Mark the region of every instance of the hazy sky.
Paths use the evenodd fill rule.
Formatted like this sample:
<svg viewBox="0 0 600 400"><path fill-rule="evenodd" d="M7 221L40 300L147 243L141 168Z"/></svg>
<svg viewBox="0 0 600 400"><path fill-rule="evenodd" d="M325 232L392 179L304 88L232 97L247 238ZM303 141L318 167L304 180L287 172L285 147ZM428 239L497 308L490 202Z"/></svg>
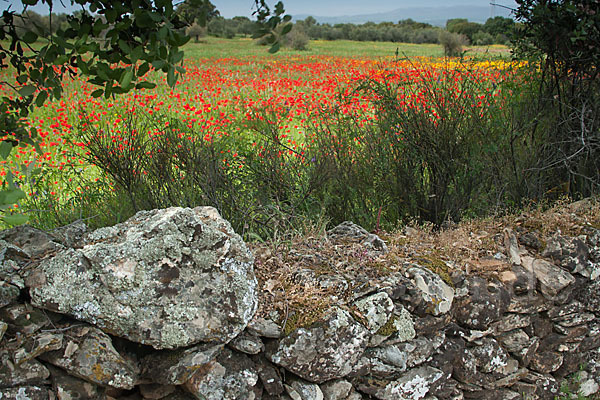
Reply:
<svg viewBox="0 0 600 400"><path fill-rule="evenodd" d="M362 0L283 0L287 14L305 14L321 16L333 16L354 15L385 12L399 8L414 7L428 7L462 5L467 5L490 6L490 0L421 0L417 1L411 0L372 0L368 1ZM212 0L213 4L218 8L223 16L228 17L232 17L238 15L249 15L249 11L254 3L252 0ZM498 0L495 2L511 7L515 7L516 3L512 0ZM277 1L271 0L267 3L272 6Z"/></svg>
<svg viewBox="0 0 600 400"><path fill-rule="evenodd" d="M366 14L390 11L398 8L413 7L425 7L465 5L489 6L491 0L421 0L417 1L411 0L372 0L368 1L362 0L283 0L287 14L306 14L318 16L336 16ZM239 15L250 16L254 0L211 0L224 17L231 17ZM15 0L0 0L0 9L5 10L9 6L16 11L22 11L21 1ZM48 14L47 5L38 4L30 9L42 14ZM55 0L53 12L64 12L65 8L59 0ZM497 3L512 7L516 7L513 0L496 0ZM63 0L67 10L72 11L79 8L71 5L69 0ZM277 0L266 0L269 5L274 5Z"/></svg>

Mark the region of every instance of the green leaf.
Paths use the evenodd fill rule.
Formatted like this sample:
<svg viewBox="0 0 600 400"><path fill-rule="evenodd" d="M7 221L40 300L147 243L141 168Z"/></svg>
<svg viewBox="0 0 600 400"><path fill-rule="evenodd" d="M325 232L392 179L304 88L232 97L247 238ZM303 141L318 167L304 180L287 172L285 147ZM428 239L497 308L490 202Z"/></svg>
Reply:
<svg viewBox="0 0 600 400"><path fill-rule="evenodd" d="M167 58L168 52L168 48L167 50L166 46L160 46L159 51L159 57L164 60L165 59Z"/></svg>
<svg viewBox="0 0 600 400"><path fill-rule="evenodd" d="M101 96L103 94L104 90L102 89L97 89L91 93L91 95L93 98L97 98Z"/></svg>
<svg viewBox="0 0 600 400"><path fill-rule="evenodd" d="M4 141L0 142L0 157L5 160L9 156L13 146L12 142L7 141Z"/></svg>
<svg viewBox="0 0 600 400"><path fill-rule="evenodd" d="M177 64L183 59L184 53L183 51L179 51L174 53L170 56L170 62L173 64Z"/></svg>
<svg viewBox="0 0 600 400"><path fill-rule="evenodd" d="M37 4L38 0L22 0L22 3L25 5L33 6Z"/></svg>
<svg viewBox="0 0 600 400"><path fill-rule="evenodd" d="M292 24L288 24L284 26L282 30L282 35L284 35L290 32L293 26Z"/></svg>
<svg viewBox="0 0 600 400"><path fill-rule="evenodd" d="M159 40L163 40L167 37L168 31L168 30L167 26L164 26L158 31L157 36Z"/></svg>
<svg viewBox="0 0 600 400"><path fill-rule="evenodd" d="M2 216L2 220L6 223L13 226L21 225L25 223L29 220L29 216L22 214L14 214L6 215L6 214Z"/></svg>
<svg viewBox="0 0 600 400"><path fill-rule="evenodd" d="M275 42L269 49L269 53L274 54L272 53L276 53L280 49L281 45L279 42Z"/></svg>
<svg viewBox="0 0 600 400"><path fill-rule="evenodd" d="M149 71L150 67L149 63L147 62L145 62L139 66L137 73L137 77L139 77L143 76Z"/></svg>
<svg viewBox="0 0 600 400"><path fill-rule="evenodd" d="M118 15L116 10L112 9L107 9L106 11L105 9L105 14L107 22L112 23L114 23Z"/></svg>
<svg viewBox="0 0 600 400"><path fill-rule="evenodd" d="M143 82L139 82L136 86L136 89L154 89L156 86L156 84L151 82L145 81L141 81Z"/></svg>
<svg viewBox="0 0 600 400"><path fill-rule="evenodd" d="M38 40L38 35L31 31L27 31L23 36L22 40L26 43L30 44L36 42L37 38Z"/></svg>
<svg viewBox="0 0 600 400"><path fill-rule="evenodd" d="M133 72L133 68L127 68L122 74L119 83L122 88L125 89L129 86L132 80L134 71Z"/></svg>
<svg viewBox="0 0 600 400"><path fill-rule="evenodd" d="M31 68L29 71L29 76L32 80L36 80L40 77L41 73L38 69ZM22 83L26 83L24 82L19 82Z"/></svg>
<svg viewBox="0 0 600 400"><path fill-rule="evenodd" d="M152 62L152 66L156 69L162 69L166 64L167 63L163 60L156 60Z"/></svg>
<svg viewBox="0 0 600 400"><path fill-rule="evenodd" d="M119 48L124 52L122 53L129 54L131 51L131 49L129 45L123 40L119 40L118 42Z"/></svg>
<svg viewBox="0 0 600 400"><path fill-rule="evenodd" d="M132 63L134 63L138 61L138 60L142 58L144 51L142 47L143 46L137 46L137 47L133 49L129 55L131 59Z"/></svg>
<svg viewBox="0 0 600 400"><path fill-rule="evenodd" d="M38 95L35 100L36 106L41 107L44 103L48 97L48 93L45 91L40 91Z"/></svg>
<svg viewBox="0 0 600 400"><path fill-rule="evenodd" d="M26 97L30 96L35 92L36 88L36 87L32 85L22 87L19 91L19 95L25 98Z"/></svg>
<svg viewBox="0 0 600 400"><path fill-rule="evenodd" d="M179 47L185 45L191 38L191 37L177 33L176 31L173 31L173 37L175 41L175 44Z"/></svg>
<svg viewBox="0 0 600 400"><path fill-rule="evenodd" d="M176 83L175 70L174 66L170 66L169 70L168 68L167 78L167 82L170 87L173 87Z"/></svg>
<svg viewBox="0 0 600 400"><path fill-rule="evenodd" d="M14 188L4 189L4 190L0 191L0 205L12 205L17 203L21 199L25 198L26 196L25 192L20 189Z"/></svg>

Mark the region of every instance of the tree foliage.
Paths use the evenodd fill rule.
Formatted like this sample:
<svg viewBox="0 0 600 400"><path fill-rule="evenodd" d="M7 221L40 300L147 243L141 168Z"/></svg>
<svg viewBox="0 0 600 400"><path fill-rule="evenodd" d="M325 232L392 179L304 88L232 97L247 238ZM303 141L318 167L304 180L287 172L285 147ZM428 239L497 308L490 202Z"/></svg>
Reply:
<svg viewBox="0 0 600 400"><path fill-rule="evenodd" d="M563 73L587 71L596 76L598 73L597 68L600 63L600 9L600 0L517 0L518 7L515 14L516 18L523 23L523 28L518 31L517 44L522 54L530 55L535 54L542 54L548 57L548 62L560 64Z"/></svg>
<svg viewBox="0 0 600 400"><path fill-rule="evenodd" d="M518 7L515 14L522 27L518 30L515 43L518 55L533 57L541 66L541 76L537 100L540 113L536 119L530 137L542 126L544 130L546 145L539 158L543 161L537 169L545 171L553 171L557 183L567 186L572 195L587 196L600 191L600 94L599 66L600 62L600 2L596 0L517 0Z"/></svg>
<svg viewBox="0 0 600 400"><path fill-rule="evenodd" d="M152 68L163 71L167 76L167 83L172 86L177 82L177 75L185 71L180 67L184 54L181 48L189 39L185 34L186 18L192 18L202 25L216 12L209 0L186 0L181 11L176 10L172 0L133 0L124 2L116 0L71 0L71 4L81 6L81 11L68 16L62 25L54 30L50 19L47 32L36 26L43 25L41 20L31 26L35 28L24 31L23 26L40 16L28 11L29 6L45 3L52 12L53 0L21 0L25 10L20 14L8 9L3 11L0 20L0 70L12 69L16 75L16 81L4 81L0 83L15 90L15 95L4 95L0 104L0 156L6 160L14 146L32 145L37 147L36 130L27 128L25 120L34 107L41 107L47 100L60 98L62 94L62 81L65 76L82 75L98 88L91 95L95 97L104 96L108 98L134 89L150 89L156 85L143 79ZM284 15L283 3L278 2L272 12L264 0L254 0L255 14L258 20L257 34L266 37L275 52L278 47L278 36L273 33L278 24L291 18ZM0 194L0 209L4 209L24 197L24 193L14 185L9 171ZM37 40L43 35L47 40Z"/></svg>

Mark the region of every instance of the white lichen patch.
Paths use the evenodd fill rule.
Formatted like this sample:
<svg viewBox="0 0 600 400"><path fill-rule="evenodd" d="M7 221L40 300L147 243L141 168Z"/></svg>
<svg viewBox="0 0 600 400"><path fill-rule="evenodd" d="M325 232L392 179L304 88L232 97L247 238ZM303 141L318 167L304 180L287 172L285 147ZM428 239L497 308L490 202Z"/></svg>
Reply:
<svg viewBox="0 0 600 400"><path fill-rule="evenodd" d="M432 384L442 377L443 373L436 369L429 367L422 367L417 369L412 370L404 375L399 379L388 384L385 389L385 398L393 398L409 400L418 400L424 398L430 390Z"/></svg>
<svg viewBox="0 0 600 400"><path fill-rule="evenodd" d="M492 370L496 370L500 368L502 368L508 365L507 362L506 357L502 357L499 355L495 355L490 361L490 366Z"/></svg>

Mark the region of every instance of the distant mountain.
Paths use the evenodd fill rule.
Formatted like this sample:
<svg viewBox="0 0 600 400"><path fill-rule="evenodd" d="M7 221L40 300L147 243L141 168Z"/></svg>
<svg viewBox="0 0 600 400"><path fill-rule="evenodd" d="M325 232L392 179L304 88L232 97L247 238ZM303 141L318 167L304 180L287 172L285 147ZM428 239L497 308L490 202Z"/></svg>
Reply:
<svg viewBox="0 0 600 400"><path fill-rule="evenodd" d="M319 23L327 23L331 24L346 23L362 24L368 22L395 22L410 18L418 22L423 22L443 27L448 19L457 18L467 18L469 21L482 23L492 16L497 16L510 17L510 10L498 7L494 7L493 14L490 7L465 5L463 6L419 7L410 7L400 8L384 13L378 13L358 15L351 15L331 17L316 16L312 15ZM299 14L293 16L293 20L302 20L309 16L308 14Z"/></svg>

